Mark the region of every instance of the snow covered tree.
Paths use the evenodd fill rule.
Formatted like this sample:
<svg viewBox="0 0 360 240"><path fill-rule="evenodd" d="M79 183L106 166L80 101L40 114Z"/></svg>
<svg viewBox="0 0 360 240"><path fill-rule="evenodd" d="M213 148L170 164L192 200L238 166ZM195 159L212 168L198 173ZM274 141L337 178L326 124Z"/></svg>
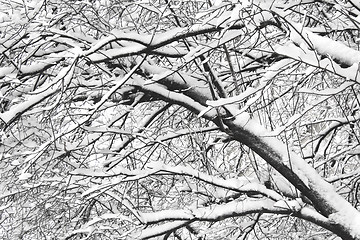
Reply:
<svg viewBox="0 0 360 240"><path fill-rule="evenodd" d="M28 0L20 1L8 0L0 4L0 216L0 236L5 239L325 239L360 239L360 157L360 103L359 50L360 4L355 1L316 0L262 1L162 0L158 1L114 0Z"/></svg>

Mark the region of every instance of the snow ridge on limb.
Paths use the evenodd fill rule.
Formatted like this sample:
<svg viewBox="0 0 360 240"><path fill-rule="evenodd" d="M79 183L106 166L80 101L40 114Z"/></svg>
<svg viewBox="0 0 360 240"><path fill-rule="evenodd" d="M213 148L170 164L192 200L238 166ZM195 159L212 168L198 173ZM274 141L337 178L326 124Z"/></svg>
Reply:
<svg viewBox="0 0 360 240"><path fill-rule="evenodd" d="M360 213L348 202L336 192L333 186L320 177L316 170L309 165L299 156L287 148L285 144L273 137L269 136L269 132L255 120L241 114L233 120L226 120L225 123L230 129L230 134L237 140L243 143L249 147L265 160L289 181L305 196L311 201L316 209L326 217L330 217L336 228L345 236L349 237L349 231L352 237L360 237L360 228L354 228L354 224L360 223Z"/></svg>
<svg viewBox="0 0 360 240"><path fill-rule="evenodd" d="M174 51L171 47L163 48L167 45L176 41L198 35L206 33L218 32L224 29L224 26L215 26L211 24L204 25L196 25L191 27L190 29L186 28L176 28L160 34L153 35L142 35L130 33L126 33L114 30L113 35L101 40L90 49L84 53L93 63L97 63L125 56L136 55L143 53L150 53L153 51L163 51L164 54L177 56L187 54L184 52ZM117 51L109 50L101 53L97 53L102 47L114 41L126 41L135 42L136 46L131 46L115 49ZM244 28L244 24L241 23L235 24L227 28L230 30L234 29L235 30Z"/></svg>
<svg viewBox="0 0 360 240"><path fill-rule="evenodd" d="M136 83L136 86L140 87L143 91L153 94L154 94L164 100L167 101L178 104L185 107L190 110L196 113L200 113L201 111L205 109L205 107L196 101L189 97L183 95L183 94L172 91L167 90L163 85L156 83L147 84L142 81L142 79L138 79L140 83ZM210 111L203 115L208 119L212 119L216 118L216 112L214 109Z"/></svg>
<svg viewBox="0 0 360 240"><path fill-rule="evenodd" d="M298 61L304 62L312 66L319 67L339 75L348 80L360 81L358 72L360 61L360 52L340 42L312 32L310 28L305 27L301 24L290 21L286 21L290 30L288 42L275 47L275 52L285 56L287 56ZM285 18L285 12L276 7L270 8L276 13ZM317 55L325 56L327 57L323 59ZM342 68L343 64L346 68Z"/></svg>
<svg viewBox="0 0 360 240"><path fill-rule="evenodd" d="M39 62L28 65L23 65L17 68L13 67L1 67L0 70L0 79L5 76L12 73L17 72L20 76L24 76L34 74L45 71L47 69L55 65L62 60L62 57L59 57L55 58L46 59L48 60L45 62Z"/></svg>
<svg viewBox="0 0 360 240"><path fill-rule="evenodd" d="M174 221L171 223L167 223L152 227L145 228L141 233L135 235L142 239L148 239L148 238L161 235L173 229L195 221L217 221L232 217L244 216L251 213L261 213L290 214L305 219L311 222L315 222L327 229L332 228L329 220L310 208L301 205L301 200L284 201L284 200L276 202L268 199L261 199L255 200L251 199L247 199L242 201L234 201L221 205L216 205L208 207L204 207L184 209L165 210L151 213L140 213L141 218L148 224L153 224L165 221Z"/></svg>
<svg viewBox="0 0 360 240"><path fill-rule="evenodd" d="M11 124L10 123L24 112L28 110L35 105L39 103L45 99L60 91L63 86L67 86L70 82L74 73L75 67L78 59L76 56L71 65L62 69L58 74L54 80L47 84L43 87L32 92L34 95L30 96L28 100L24 102L14 106L4 113L0 113L0 119L7 125Z"/></svg>
<svg viewBox="0 0 360 240"><path fill-rule="evenodd" d="M203 76L193 74L192 76L188 73L177 70L175 71L165 68L151 64L146 61L141 65L141 69L142 69L147 73L153 76L153 82L163 84L167 89L171 90L175 90L194 99L196 101L205 106L206 106L206 100L210 99L212 98L211 93L205 80Z"/></svg>
<svg viewBox="0 0 360 240"><path fill-rule="evenodd" d="M327 37L320 36L312 32L311 29L304 27L299 23L289 22L291 27L290 34L290 40L297 44L298 46L305 47L309 49L315 49L320 55L329 56L333 59L337 60L342 63L348 66L352 66L354 64L358 64L360 61L360 52L354 49L349 47L342 43L338 41L333 40Z"/></svg>

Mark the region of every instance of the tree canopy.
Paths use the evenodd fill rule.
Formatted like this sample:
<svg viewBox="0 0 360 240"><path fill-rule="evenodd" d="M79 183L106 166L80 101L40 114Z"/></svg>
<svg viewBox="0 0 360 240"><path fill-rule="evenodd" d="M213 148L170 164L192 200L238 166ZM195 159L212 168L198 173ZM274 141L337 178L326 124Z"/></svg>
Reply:
<svg viewBox="0 0 360 240"><path fill-rule="evenodd" d="M8 0L0 4L0 235L7 239L300 239L360 239L360 187L359 70L360 4L355 1L315 0L274 1L168 0L88 0Z"/></svg>

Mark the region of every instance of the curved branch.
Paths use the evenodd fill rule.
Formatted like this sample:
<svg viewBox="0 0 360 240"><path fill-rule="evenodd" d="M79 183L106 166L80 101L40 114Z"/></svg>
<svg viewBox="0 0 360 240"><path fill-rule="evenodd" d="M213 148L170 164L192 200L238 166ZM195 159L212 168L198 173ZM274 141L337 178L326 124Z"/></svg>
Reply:
<svg viewBox="0 0 360 240"><path fill-rule="evenodd" d="M192 209L186 209L166 210L149 213L139 213L142 219L148 224L153 224L168 221L175 221L170 225L177 225L177 229L183 226L183 224L195 221L208 221L212 222L226 219L232 217L244 216L253 213L266 213L292 215L304 219L317 224L331 231L333 231L331 222L326 218L309 208L300 206L296 200L285 202L283 202L281 206L278 203L271 200L262 199L260 200L254 200L234 201L221 205L214 205L207 207ZM148 228L142 232L140 239L147 239L152 232L159 232L154 229L167 229L167 231L163 231L162 234L173 230L173 228L169 228L167 223L152 228Z"/></svg>
<svg viewBox="0 0 360 240"><path fill-rule="evenodd" d="M355 231L352 224L360 219L360 213L348 202L339 195L332 186L319 176L315 169L308 165L303 159L293 152L288 152L286 145L281 142L274 137L268 137L268 131L254 120L249 118L246 114L241 114L233 120L228 120L225 122L229 128L231 133L235 139L249 147L260 156L280 173L310 200L318 211L326 217L331 216L335 219L337 215L350 214L355 220L349 220L346 224L339 222L333 226L336 233L346 239L352 238L350 234L358 234L350 232ZM290 161L290 167L284 164ZM345 222L345 219L340 220Z"/></svg>

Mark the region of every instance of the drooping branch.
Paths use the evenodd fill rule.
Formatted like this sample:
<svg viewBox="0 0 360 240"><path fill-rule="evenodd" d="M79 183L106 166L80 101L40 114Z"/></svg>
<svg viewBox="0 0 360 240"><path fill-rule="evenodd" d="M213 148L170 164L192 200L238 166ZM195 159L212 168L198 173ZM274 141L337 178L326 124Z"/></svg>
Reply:
<svg viewBox="0 0 360 240"><path fill-rule="evenodd" d="M297 200L289 201L275 202L271 200L245 200L243 201L235 201L221 205L184 210L180 209L176 210L167 210L151 213L140 213L141 217L146 224L154 224L171 220L175 221L170 226L174 224L178 226L183 224L195 221L208 221L212 222L222 220L233 217L243 216L252 213L291 214L300 218L302 218L320 225L329 230L333 231L332 226L330 221L309 208L301 206ZM165 229L160 233L170 232L174 230L174 228L169 228L167 223L154 227L150 227L141 233L140 239L146 239L151 236L155 236L155 233L160 234L157 229ZM176 223L183 223L179 225Z"/></svg>
<svg viewBox="0 0 360 240"><path fill-rule="evenodd" d="M318 173L302 159L294 153L288 151L285 145L273 137L267 137L267 131L252 119L244 119L244 114L234 121L225 121L230 130L233 137L240 142L244 143L252 149L280 173L309 199L317 210L326 217L345 214L349 214L359 221L360 215L347 201L337 194L332 186L320 177ZM352 238L360 233L351 233L353 230L353 219L346 224L334 221L338 225L334 225L338 234L346 238ZM290 167L284 164L290 162Z"/></svg>

